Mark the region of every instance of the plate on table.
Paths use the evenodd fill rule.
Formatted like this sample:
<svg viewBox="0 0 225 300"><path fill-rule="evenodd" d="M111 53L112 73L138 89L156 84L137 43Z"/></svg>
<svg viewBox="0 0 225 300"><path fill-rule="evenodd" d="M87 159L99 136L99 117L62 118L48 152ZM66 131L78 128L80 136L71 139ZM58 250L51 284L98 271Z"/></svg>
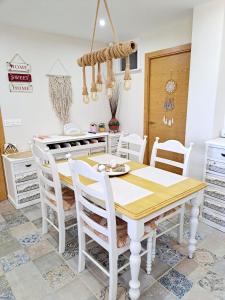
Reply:
<svg viewBox="0 0 225 300"><path fill-rule="evenodd" d="M111 166L102 164L98 164L93 167L99 172L105 172L109 175L107 176L118 176L126 174L130 171L130 167L126 164L123 165L124 169L125 170L118 171L114 171ZM106 168L101 170L101 168L99 169L100 166L105 166Z"/></svg>

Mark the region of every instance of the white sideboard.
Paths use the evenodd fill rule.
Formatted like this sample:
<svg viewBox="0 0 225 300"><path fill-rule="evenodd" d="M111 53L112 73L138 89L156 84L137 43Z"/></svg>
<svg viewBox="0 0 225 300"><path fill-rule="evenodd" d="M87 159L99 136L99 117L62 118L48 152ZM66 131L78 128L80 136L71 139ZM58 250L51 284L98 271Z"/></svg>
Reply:
<svg viewBox="0 0 225 300"><path fill-rule="evenodd" d="M48 138L34 138L34 143L43 149L48 149L55 157L57 159L65 158L65 153L71 153L72 156L81 156L94 154L100 152L107 152L115 154L120 134L113 134L106 132L102 133L98 133L94 134L88 133L77 136L52 136Z"/></svg>
<svg viewBox="0 0 225 300"><path fill-rule="evenodd" d="M40 196L39 183L37 175L36 166L31 152L25 152L9 155L3 155L3 160L6 182L7 186L8 198L11 203L18 209L40 202Z"/></svg>
<svg viewBox="0 0 225 300"><path fill-rule="evenodd" d="M202 221L213 227L225 232L225 138L220 138L212 140L206 142L205 166L204 169L204 179L208 186L207 187L204 192L204 199L202 207L200 216Z"/></svg>

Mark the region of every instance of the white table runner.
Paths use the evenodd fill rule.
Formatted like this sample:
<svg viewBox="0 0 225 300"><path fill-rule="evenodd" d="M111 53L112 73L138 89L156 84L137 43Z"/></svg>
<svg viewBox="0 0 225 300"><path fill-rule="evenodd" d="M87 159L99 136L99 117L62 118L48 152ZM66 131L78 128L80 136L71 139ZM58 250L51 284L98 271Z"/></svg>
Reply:
<svg viewBox="0 0 225 300"><path fill-rule="evenodd" d="M110 179L111 184L112 186L113 194L115 202L123 206L127 204L131 203L137 200L145 197L149 195L153 194L153 192L147 190L139 187L126 181L115 177ZM94 183L88 186L92 188L97 191L101 191L101 184L99 183Z"/></svg>
<svg viewBox="0 0 225 300"><path fill-rule="evenodd" d="M112 161L114 161L118 164L123 164L129 162L129 160L127 159L122 158L114 155L108 154L106 152L106 154L94 156L89 157L89 159L96 162L96 163L103 164L108 164Z"/></svg>
<svg viewBox="0 0 225 300"><path fill-rule="evenodd" d="M135 175L142 178L146 180L152 181L161 185L168 187L184 180L188 178L186 177L163 170L149 166L148 167L142 168L131 172L131 174Z"/></svg>

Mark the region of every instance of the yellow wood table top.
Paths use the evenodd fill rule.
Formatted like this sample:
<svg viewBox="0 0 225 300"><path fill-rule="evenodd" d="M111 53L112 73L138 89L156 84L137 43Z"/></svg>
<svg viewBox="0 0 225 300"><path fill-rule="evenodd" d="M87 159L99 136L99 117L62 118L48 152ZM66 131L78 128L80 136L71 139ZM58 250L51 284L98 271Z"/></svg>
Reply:
<svg viewBox="0 0 225 300"><path fill-rule="evenodd" d="M119 178L148 191L151 192L148 196L144 197L125 205L121 205L117 203L115 198L115 207L117 211L133 219L140 219L145 217L165 207L197 192L205 188L206 184L200 181L194 179L188 178L171 185L167 186L163 185L151 180L129 173L121 176ZM126 162L130 166L131 170L130 172L144 168L149 167L149 166L131 161ZM66 176L61 173L59 173L62 182L67 185L72 186L72 179L70 176ZM91 156L86 157L82 157L76 158L86 162L92 166L96 165L96 161L92 160ZM89 185L95 183L87 178L82 178L81 180L84 184ZM61 161L60 163L66 161Z"/></svg>

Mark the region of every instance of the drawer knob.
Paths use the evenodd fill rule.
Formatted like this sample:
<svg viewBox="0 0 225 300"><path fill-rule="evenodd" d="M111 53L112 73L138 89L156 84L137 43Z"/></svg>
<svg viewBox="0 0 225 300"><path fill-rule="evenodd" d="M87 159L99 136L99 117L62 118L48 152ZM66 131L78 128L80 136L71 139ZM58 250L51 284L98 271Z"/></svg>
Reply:
<svg viewBox="0 0 225 300"><path fill-rule="evenodd" d="M221 156L224 157L225 157L225 153L221 153Z"/></svg>
<svg viewBox="0 0 225 300"><path fill-rule="evenodd" d="M25 164L26 167L31 167L31 164Z"/></svg>

